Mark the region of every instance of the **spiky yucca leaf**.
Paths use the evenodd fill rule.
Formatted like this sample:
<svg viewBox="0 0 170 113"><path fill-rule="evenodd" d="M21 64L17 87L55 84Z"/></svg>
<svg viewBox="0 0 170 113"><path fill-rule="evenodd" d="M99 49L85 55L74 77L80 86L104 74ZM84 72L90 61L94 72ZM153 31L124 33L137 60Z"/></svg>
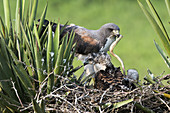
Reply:
<svg viewBox="0 0 170 113"><path fill-rule="evenodd" d="M58 22L57 28L56 28L53 41L54 41L54 54L55 52L54 56L54 60L53 65L55 65L58 55L59 49L59 42L60 32L60 28L59 24L61 23ZM54 70L54 72L55 72L55 71Z"/></svg>
<svg viewBox="0 0 170 113"><path fill-rule="evenodd" d="M34 0L33 3L32 8L30 8L31 12L30 15L31 15L29 19L29 27L32 31L33 27L33 26L36 15L38 3L38 0Z"/></svg>
<svg viewBox="0 0 170 113"><path fill-rule="evenodd" d="M2 20L1 15L0 18L0 23L2 31L1 33L1 37L5 35L5 26Z"/></svg>
<svg viewBox="0 0 170 113"><path fill-rule="evenodd" d="M17 0L16 11L15 20L16 18L15 22L16 20L15 24L15 28L17 36L18 35L21 35L20 28L20 24L19 24L21 20L22 22L22 0ZM20 37L22 36L18 36Z"/></svg>
<svg viewBox="0 0 170 113"><path fill-rule="evenodd" d="M170 17L170 0L165 0L165 1L169 15Z"/></svg>
<svg viewBox="0 0 170 113"><path fill-rule="evenodd" d="M141 0L137 0L139 5L143 11L145 15L151 24L153 28L156 32L161 40L164 46L164 47L170 57L170 40L165 28L164 27L162 22L154 7L151 3L150 0L146 0L146 1L148 5L151 10L151 11L154 16L154 18L149 12L143 5L140 1Z"/></svg>
<svg viewBox="0 0 170 113"><path fill-rule="evenodd" d="M74 37L73 32L69 38L69 34L62 38L62 42L61 46L59 42L60 36L60 30L59 23L53 38L51 24L42 34L40 38L40 34L46 14L48 5L46 5L42 14L39 25L36 25L35 19L37 10L38 0L30 1L29 7L27 11L25 11L25 0L17 0L16 15L14 23L14 29L12 28L11 21L10 12L9 1L4 0L5 16L6 14L5 25L0 17L0 28L1 26L0 35L0 89L1 87L0 96L0 100L4 101L0 103L0 108L3 112L4 109L7 112L20 112L21 108L28 106L32 101L33 108L31 108L32 112L34 108L35 112L45 112L45 107L46 101L42 100L44 102L39 104L39 96L37 96L36 92L40 93L40 95L49 94L53 89L55 85L54 80L54 74L62 76L67 73L66 71L70 72L70 67L74 58L75 51L71 52L73 49L73 41ZM28 112L26 108L23 112ZM27 12L26 16L23 12ZM60 80L57 77L56 80ZM54 52L54 56L52 55Z"/></svg>
<svg viewBox="0 0 170 113"><path fill-rule="evenodd" d="M32 104L33 102L33 106L35 113L43 113L42 109L40 107L36 101L36 100L33 99Z"/></svg>
<svg viewBox="0 0 170 113"><path fill-rule="evenodd" d="M169 37L165 28L161 19L153 5L150 0L146 0L147 3L149 8L150 8L150 12L151 11L153 16L155 20L159 26L164 35L168 41L170 41Z"/></svg>
<svg viewBox="0 0 170 113"><path fill-rule="evenodd" d="M38 35L40 35L41 31L45 18L47 10L48 4L49 3L47 3L44 10L40 19L40 23L38 29Z"/></svg>
<svg viewBox="0 0 170 113"><path fill-rule="evenodd" d="M170 67L170 61L168 57L160 47L154 40L154 42L156 47L158 51L167 65L168 67L169 69Z"/></svg>
<svg viewBox="0 0 170 113"><path fill-rule="evenodd" d="M9 0L3 0L4 9L5 19L5 24L7 28L8 33L12 32L11 31L12 24L11 19L11 14L10 7Z"/></svg>
<svg viewBox="0 0 170 113"><path fill-rule="evenodd" d="M52 63L52 59L54 55L53 49L53 45L52 30L50 23L48 28L49 30L48 31L48 35L47 50L46 54L47 68L48 79L47 86L47 93L49 94L52 90L52 88L54 84L54 74L52 72L53 67Z"/></svg>

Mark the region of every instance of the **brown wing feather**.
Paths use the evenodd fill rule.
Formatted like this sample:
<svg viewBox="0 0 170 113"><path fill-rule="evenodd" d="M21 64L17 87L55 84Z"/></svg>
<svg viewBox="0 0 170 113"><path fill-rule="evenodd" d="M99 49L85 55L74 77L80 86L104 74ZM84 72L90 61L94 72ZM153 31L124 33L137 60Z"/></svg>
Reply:
<svg viewBox="0 0 170 113"><path fill-rule="evenodd" d="M100 48L101 48L98 40L97 40L93 38L88 35L88 31L84 28L84 31L82 27L76 26L66 26L68 27L64 28L63 32L62 32L60 37L62 37L67 33L69 33L69 36L73 29L74 33L75 31L74 43L78 44L76 46L76 53L82 54L86 55L90 53L95 53L99 52Z"/></svg>
<svg viewBox="0 0 170 113"><path fill-rule="evenodd" d="M99 43L97 40L87 36L83 36L77 35L75 37L75 42L77 43L77 47L76 48L77 53L82 54L95 53L99 52L100 48Z"/></svg>

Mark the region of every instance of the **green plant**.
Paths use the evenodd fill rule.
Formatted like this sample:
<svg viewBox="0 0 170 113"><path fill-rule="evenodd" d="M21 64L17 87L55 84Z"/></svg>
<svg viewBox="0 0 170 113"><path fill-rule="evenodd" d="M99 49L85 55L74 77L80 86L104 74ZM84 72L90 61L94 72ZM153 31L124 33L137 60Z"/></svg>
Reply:
<svg viewBox="0 0 170 113"><path fill-rule="evenodd" d="M70 34L70 38L68 40L68 33L62 38L62 42L63 43L59 44L59 38L60 34L59 23L53 38L52 33L51 24L49 24L48 29L44 31L43 35L40 38L40 34L46 15L48 4L45 7L40 20L38 28L36 22L36 15L38 3L38 0L30 0L29 6L26 11L25 0L17 0L16 8L15 21L13 25L12 22L10 8L10 4L9 0L3 0L4 5L5 23L0 16L0 23L1 27L0 34L0 89L1 87L0 96L0 110L4 112L19 112L26 107L32 102L33 107L21 111L23 112L27 112L34 109L35 112L45 112L45 104L38 104L39 98L38 94L41 95L48 94L54 90L54 86L60 86L60 81L57 75L66 76L66 73L71 71L72 62L74 57L74 52L70 52L74 49L73 41L74 37L74 33ZM26 13L26 15L23 14Z"/></svg>
<svg viewBox="0 0 170 113"><path fill-rule="evenodd" d="M146 2L152 14L150 14L148 10L144 7L140 1L141 0L137 0L139 5L143 11L145 15L151 24L153 28L156 32L161 40L168 55L168 57L154 40L154 42L157 49L160 54L169 68L170 68L170 62L169 58L170 54L170 39L167 32L166 28L165 28L161 19L154 6L151 2L150 0L146 0ZM170 13L170 2L169 0L165 0L166 5L168 10L169 15Z"/></svg>

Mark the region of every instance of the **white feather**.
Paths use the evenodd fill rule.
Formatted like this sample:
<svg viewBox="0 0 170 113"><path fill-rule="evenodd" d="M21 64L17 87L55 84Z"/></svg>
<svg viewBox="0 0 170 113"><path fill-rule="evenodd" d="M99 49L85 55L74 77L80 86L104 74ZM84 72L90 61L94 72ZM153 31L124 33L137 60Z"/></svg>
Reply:
<svg viewBox="0 0 170 113"><path fill-rule="evenodd" d="M94 74L95 70L94 69L94 65L90 64L86 64L88 65L84 66L85 76L87 76L93 74Z"/></svg>
<svg viewBox="0 0 170 113"><path fill-rule="evenodd" d="M105 70L106 69L106 65L104 64L100 64L98 63L94 65L94 69L95 73L99 72L101 70Z"/></svg>
<svg viewBox="0 0 170 113"><path fill-rule="evenodd" d="M83 64L88 55L77 54L75 55L78 59L79 60L83 61Z"/></svg>
<svg viewBox="0 0 170 113"><path fill-rule="evenodd" d="M109 48L111 44L115 41L115 37L111 36L109 37L108 37L105 45L103 45L105 46L101 48L100 51L106 52L109 51Z"/></svg>

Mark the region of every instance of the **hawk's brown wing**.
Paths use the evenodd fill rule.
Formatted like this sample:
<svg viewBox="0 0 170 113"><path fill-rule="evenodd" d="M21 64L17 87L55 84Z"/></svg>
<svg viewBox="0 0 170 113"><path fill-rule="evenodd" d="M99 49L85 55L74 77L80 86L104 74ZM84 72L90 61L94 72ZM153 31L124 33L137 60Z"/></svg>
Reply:
<svg viewBox="0 0 170 113"><path fill-rule="evenodd" d="M98 40L95 39L89 36L92 36L87 34L89 34L88 30L84 28L83 30L82 27L77 26L73 25L73 26L68 25L64 25L60 24L60 40L68 33L69 38L72 31L75 32L74 43L76 43L76 53L87 55L89 53L95 53L99 52L100 48L101 48ZM44 32L48 26L49 22L50 21L46 20L45 19L44 24L41 31L40 36L41 38L41 36ZM52 26L52 31L55 32L57 25L57 23L50 22L52 23L50 23ZM37 29L38 27L40 25L37 25Z"/></svg>

